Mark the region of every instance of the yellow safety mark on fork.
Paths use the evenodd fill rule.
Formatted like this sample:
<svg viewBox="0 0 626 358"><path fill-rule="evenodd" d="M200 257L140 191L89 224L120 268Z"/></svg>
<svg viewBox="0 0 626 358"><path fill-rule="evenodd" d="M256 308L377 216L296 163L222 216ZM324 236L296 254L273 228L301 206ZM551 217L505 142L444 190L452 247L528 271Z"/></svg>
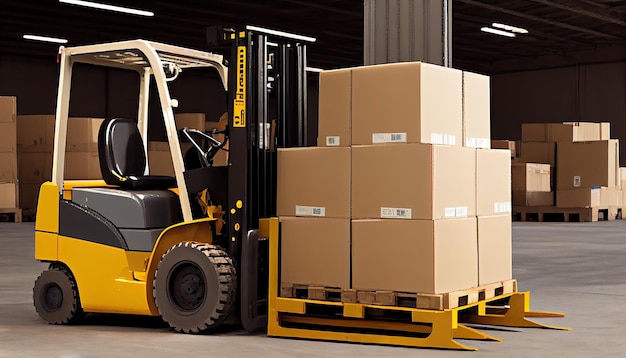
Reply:
<svg viewBox="0 0 626 358"><path fill-rule="evenodd" d="M233 107L233 127L246 127L246 46L238 46L237 51L237 65L236 69L237 73L237 78L236 89Z"/></svg>

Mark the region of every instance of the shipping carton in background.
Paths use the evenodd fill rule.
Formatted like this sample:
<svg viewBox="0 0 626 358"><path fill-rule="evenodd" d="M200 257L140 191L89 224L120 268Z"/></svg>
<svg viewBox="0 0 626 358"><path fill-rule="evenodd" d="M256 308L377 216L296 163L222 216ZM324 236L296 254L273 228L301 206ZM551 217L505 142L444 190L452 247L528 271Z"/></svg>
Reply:
<svg viewBox="0 0 626 358"><path fill-rule="evenodd" d="M66 143L66 152L70 151L77 152L91 152L96 151L97 153L98 134L100 127L104 120L101 118L84 118L72 117L68 119Z"/></svg>
<svg viewBox="0 0 626 358"><path fill-rule="evenodd" d="M53 156L51 146L43 145L36 145L34 146L21 146L18 155L19 164L18 167L18 177L20 183L29 184L40 184L51 179L52 171L52 166Z"/></svg>
<svg viewBox="0 0 626 358"><path fill-rule="evenodd" d="M16 153L8 152L0 152L0 182L5 183L15 183L17 180L17 176Z"/></svg>
<svg viewBox="0 0 626 358"><path fill-rule="evenodd" d="M602 195L601 191L606 191L609 189L605 187L598 187L594 188L582 188L562 190L556 190L556 206L563 208L581 208L588 207L604 209L608 208L609 204L608 196L608 192Z"/></svg>
<svg viewBox="0 0 626 358"><path fill-rule="evenodd" d="M393 291L429 293L435 294L476 287L478 283L478 258L476 217L439 220L396 220L392 219L352 220L352 288L359 290L389 290Z"/></svg>
<svg viewBox="0 0 626 358"><path fill-rule="evenodd" d="M511 210L511 172L510 153L508 150L486 149L476 149L476 216L500 214L510 216Z"/></svg>
<svg viewBox="0 0 626 358"><path fill-rule="evenodd" d="M495 215L497 216L480 216L477 218L478 246L478 285L484 285L501 281L510 280L512 276L512 224L510 216Z"/></svg>
<svg viewBox="0 0 626 358"><path fill-rule="evenodd" d="M610 123L574 122L566 122L564 123L526 123L522 124L522 141L533 142L572 142L595 141L601 140L609 135L610 131Z"/></svg>
<svg viewBox="0 0 626 358"><path fill-rule="evenodd" d="M557 162L556 157L556 143L552 142L526 142L522 141L520 144L519 162L524 163L539 163L548 164L552 166L555 166Z"/></svg>
<svg viewBox="0 0 626 358"><path fill-rule="evenodd" d="M0 209L9 209L18 208L19 206L18 198L17 193L17 183L0 183Z"/></svg>
<svg viewBox="0 0 626 358"><path fill-rule="evenodd" d="M351 148L345 147L308 147L306 148L290 148L278 150L277 199L277 216L319 216L350 219L350 172ZM376 164L374 162L370 162L370 167Z"/></svg>
<svg viewBox="0 0 626 358"><path fill-rule="evenodd" d="M516 190L512 190L512 201L514 206L555 206L555 191L536 191Z"/></svg>
<svg viewBox="0 0 626 358"><path fill-rule="evenodd" d="M546 164L532 163L515 163L511 165L512 190L529 191L534 191L547 192L551 191L550 179L551 175L550 165Z"/></svg>
<svg viewBox="0 0 626 358"><path fill-rule="evenodd" d="M557 179L557 190L563 190L579 188L591 188L595 186L604 186L614 188L618 188L622 185L619 181L619 140L614 140L602 141L567 143L565 142L559 143L558 154Z"/></svg>
<svg viewBox="0 0 626 358"><path fill-rule="evenodd" d="M69 151L65 153L65 159L64 178L68 180L89 180L102 179L102 176L99 161L99 156L97 151Z"/></svg>
<svg viewBox="0 0 626 358"><path fill-rule="evenodd" d="M520 151L519 146L520 148L520 141L500 140L491 140L491 148L494 149L507 149L510 151L511 155L511 159L514 160L519 156Z"/></svg>
<svg viewBox="0 0 626 358"><path fill-rule="evenodd" d="M54 143L55 117L54 115L19 115L16 120L17 128L17 144L22 146L39 145L48 145L52 146Z"/></svg>
<svg viewBox="0 0 626 358"><path fill-rule="evenodd" d="M455 145L462 146L462 71L424 63L412 62L359 67L352 70L352 145L359 145L392 142L425 143Z"/></svg>
<svg viewBox="0 0 626 358"><path fill-rule="evenodd" d="M19 182L19 204L22 209L36 209L36 205L38 200L38 196L41 184L33 184Z"/></svg>
<svg viewBox="0 0 626 358"><path fill-rule="evenodd" d="M356 146L352 147L352 217L356 219L387 218L420 219L435 219L455 217L468 217L475 216L476 206L476 185L475 148L413 143L401 145L394 144L380 145Z"/></svg>
<svg viewBox="0 0 626 358"><path fill-rule="evenodd" d="M182 129L186 127L189 128L196 129L203 132L205 131L205 125L206 117L204 113L176 113L174 117L177 129Z"/></svg>
<svg viewBox="0 0 626 358"><path fill-rule="evenodd" d="M317 143L318 146L351 146L351 103L352 89L351 84L352 80L351 69L339 69L341 70L324 71L320 73L319 86L318 134Z"/></svg>
<svg viewBox="0 0 626 358"><path fill-rule="evenodd" d="M17 102L16 97L12 96L0 96L0 123L12 123L16 121L17 106Z"/></svg>
<svg viewBox="0 0 626 358"><path fill-rule="evenodd" d="M486 148L490 148L490 77L486 76L464 71L463 76L463 145L469 147Z"/></svg>
<svg viewBox="0 0 626 358"><path fill-rule="evenodd" d="M281 283L300 284L344 288L350 288L350 219L287 217L281 217L281 243L280 247L281 253Z"/></svg>
<svg viewBox="0 0 626 358"><path fill-rule="evenodd" d="M17 149L16 132L16 122L0 122L0 152L9 152L16 153Z"/></svg>

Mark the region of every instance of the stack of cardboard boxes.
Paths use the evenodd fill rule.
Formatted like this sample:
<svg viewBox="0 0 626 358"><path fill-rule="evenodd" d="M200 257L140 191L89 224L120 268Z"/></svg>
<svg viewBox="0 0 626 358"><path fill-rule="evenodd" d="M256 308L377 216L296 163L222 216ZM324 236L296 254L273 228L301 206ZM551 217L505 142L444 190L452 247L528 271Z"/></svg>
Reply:
<svg viewBox="0 0 626 358"><path fill-rule="evenodd" d="M281 285L301 285L438 294L461 290L511 279L510 151L489 149L489 77L423 63L401 63L322 72L320 78L320 91L318 147L281 149L278 153L278 197L277 210L281 223Z"/></svg>
<svg viewBox="0 0 626 358"><path fill-rule="evenodd" d="M19 208L19 202L17 174L17 165L16 124L16 98L7 96L5 97L0 97L0 209L14 209Z"/></svg>
<svg viewBox="0 0 626 358"><path fill-rule="evenodd" d="M36 203L39 189L42 183L51 179L52 169L55 122L55 115L19 115L17 119L17 144L20 191L20 204L23 209L36 209ZM103 119L91 118L69 118L68 123L65 160L64 178L68 180L79 180L98 179L102 178L100 171L97 144L98 131Z"/></svg>
<svg viewBox="0 0 626 358"><path fill-rule="evenodd" d="M609 209L610 215L623 206L623 197L619 166L619 142L615 139L610 139L610 123L571 122L569 123L544 123L522 124L522 132L521 151L518 164L513 164L513 201L516 206L555 206L559 208L580 208ZM547 194L548 190L556 193L555 198Z"/></svg>

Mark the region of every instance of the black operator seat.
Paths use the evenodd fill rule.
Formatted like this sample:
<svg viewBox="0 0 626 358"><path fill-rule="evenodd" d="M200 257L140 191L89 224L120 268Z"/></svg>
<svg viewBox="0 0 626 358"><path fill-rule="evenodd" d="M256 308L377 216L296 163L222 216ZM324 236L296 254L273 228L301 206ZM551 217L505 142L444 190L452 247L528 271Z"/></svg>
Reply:
<svg viewBox="0 0 626 358"><path fill-rule="evenodd" d="M100 127L98 137L98 146L100 166L104 181L110 185L116 185L126 189L164 189L176 187L176 181L174 177L168 176L144 175L146 164L146 154L140 133L135 122L127 119L119 118L112 118L104 121Z"/></svg>

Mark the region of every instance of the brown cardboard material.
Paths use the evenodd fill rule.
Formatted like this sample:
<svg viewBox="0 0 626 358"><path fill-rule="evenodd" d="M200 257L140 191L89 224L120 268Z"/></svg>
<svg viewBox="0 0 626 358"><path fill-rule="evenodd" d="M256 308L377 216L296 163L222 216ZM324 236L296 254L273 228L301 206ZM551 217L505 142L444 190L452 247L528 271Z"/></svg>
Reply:
<svg viewBox="0 0 626 358"><path fill-rule="evenodd" d="M475 148L413 143L400 145L395 144L358 146L352 147L352 217L356 219L387 218L420 219L435 219L455 217L475 216L476 208L476 185Z"/></svg>
<svg viewBox="0 0 626 358"><path fill-rule="evenodd" d="M0 183L15 183L17 180L17 157L16 153L8 152L0 152Z"/></svg>
<svg viewBox="0 0 626 358"><path fill-rule="evenodd" d="M512 190L531 191L538 191L549 192L551 189L550 182L551 174L550 165L546 164L532 163L515 163L511 165Z"/></svg>
<svg viewBox="0 0 626 358"><path fill-rule="evenodd" d="M0 123L11 123L16 121L16 115L17 111L16 104L16 97L10 96L0 96Z"/></svg>
<svg viewBox="0 0 626 358"><path fill-rule="evenodd" d="M20 151L18 153L18 177L20 183L29 184L40 184L46 181L51 180L53 155L50 147L46 146L29 146L27 147L20 147Z"/></svg>
<svg viewBox="0 0 626 358"><path fill-rule="evenodd" d="M419 62L409 62L360 67L352 70L352 145L360 145L382 143L429 143L462 146L462 71Z"/></svg>
<svg viewBox="0 0 626 358"><path fill-rule="evenodd" d="M435 294L476 287L478 283L478 266L477 225L475 217L440 220L400 220L390 219L352 220L352 288L359 290L389 290L394 291L428 293Z"/></svg>
<svg viewBox="0 0 626 358"><path fill-rule="evenodd" d="M200 131L205 132L205 125L206 117L204 113L175 113L174 117L177 129L182 129L186 127L196 129Z"/></svg>
<svg viewBox="0 0 626 358"><path fill-rule="evenodd" d="M600 140L607 140L611 139L610 132L610 123L608 122L604 122L600 123Z"/></svg>
<svg viewBox="0 0 626 358"><path fill-rule="evenodd" d="M98 152L96 151L78 152L70 151L65 153L65 167L64 178L68 180L79 180L102 179L101 171L100 169Z"/></svg>
<svg viewBox="0 0 626 358"><path fill-rule="evenodd" d="M27 184L20 182L19 185L19 201L21 209L36 209L36 203L37 205L39 191L41 184Z"/></svg>
<svg viewBox="0 0 626 358"><path fill-rule="evenodd" d="M510 216L496 215L498 216L480 216L477 218L478 238L478 285L483 285L512 279L512 224Z"/></svg>
<svg viewBox="0 0 626 358"><path fill-rule="evenodd" d="M168 150L159 150L149 149L147 154L148 158L149 171L151 175L157 175L174 176L175 174L173 166L170 152L168 146ZM165 143L167 146L167 142L162 142Z"/></svg>
<svg viewBox="0 0 626 358"><path fill-rule="evenodd" d="M526 142L522 141L520 144L520 153L519 162L524 163L539 163L548 164L555 166L557 162L556 157L556 143L552 142Z"/></svg>
<svg viewBox="0 0 626 358"><path fill-rule="evenodd" d="M281 217L281 242L280 246L281 254L281 283L304 284L316 286L322 286L344 288L350 288L350 219L321 218Z"/></svg>
<svg viewBox="0 0 626 358"><path fill-rule="evenodd" d="M512 200L514 206L555 206L555 193L552 191L534 191L516 190L512 190Z"/></svg>
<svg viewBox="0 0 626 358"><path fill-rule="evenodd" d="M16 122L9 122L5 123L0 121L0 152L10 152L15 153L17 149L16 132Z"/></svg>
<svg viewBox="0 0 626 358"><path fill-rule="evenodd" d="M16 120L17 128L16 127L17 135L17 144L26 146L37 145L54 145L55 115L19 115Z"/></svg>
<svg viewBox="0 0 626 358"><path fill-rule="evenodd" d="M604 188L599 187L597 188L582 188L563 190L556 190L556 206L563 208L582 208L586 207L599 208L608 208L608 192L606 187ZM602 191L606 191L603 195Z"/></svg>
<svg viewBox="0 0 626 358"><path fill-rule="evenodd" d="M305 148L278 149L277 199L277 216L317 216L335 218L350 218L350 165L351 149L346 147L309 147Z"/></svg>
<svg viewBox="0 0 626 358"><path fill-rule="evenodd" d="M620 187L619 176L619 140L615 140L602 141L567 143L565 142L559 143L558 151L557 182L557 190L563 190L579 188L590 188L596 186L604 186L612 188Z"/></svg>
<svg viewBox="0 0 626 358"><path fill-rule="evenodd" d="M600 199L602 208L615 207L620 207L623 205L622 196L623 194L621 189L601 187L600 195Z"/></svg>
<svg viewBox="0 0 626 358"><path fill-rule="evenodd" d="M0 183L0 209L11 209L19 207L17 200L16 191L16 183Z"/></svg>
<svg viewBox="0 0 626 358"><path fill-rule="evenodd" d="M74 152L97 151L98 133L101 125L104 119L98 118L83 118L73 117L68 119L67 137L66 144L66 152Z"/></svg>
<svg viewBox="0 0 626 358"><path fill-rule="evenodd" d="M319 88L318 133L317 145L321 147L324 146L351 146L351 112L352 78L351 69L339 69L341 70L324 71L320 73Z"/></svg>
<svg viewBox="0 0 626 358"><path fill-rule="evenodd" d="M486 148L490 148L490 80L489 76L463 71L463 145L469 147Z"/></svg>
<svg viewBox="0 0 626 358"><path fill-rule="evenodd" d="M530 142L571 142L594 141L600 140L610 131L610 127L605 124L586 122L568 122L564 123L526 123L522 124L522 140Z"/></svg>
<svg viewBox="0 0 626 358"><path fill-rule="evenodd" d="M510 216L511 210L511 169L510 152L507 150L491 149L476 149L476 216L491 215L505 215Z"/></svg>
<svg viewBox="0 0 626 358"><path fill-rule="evenodd" d="M499 140L491 140L491 148L494 149L508 149L511 153L511 158L514 158L519 156L519 147L520 143L519 141Z"/></svg>

